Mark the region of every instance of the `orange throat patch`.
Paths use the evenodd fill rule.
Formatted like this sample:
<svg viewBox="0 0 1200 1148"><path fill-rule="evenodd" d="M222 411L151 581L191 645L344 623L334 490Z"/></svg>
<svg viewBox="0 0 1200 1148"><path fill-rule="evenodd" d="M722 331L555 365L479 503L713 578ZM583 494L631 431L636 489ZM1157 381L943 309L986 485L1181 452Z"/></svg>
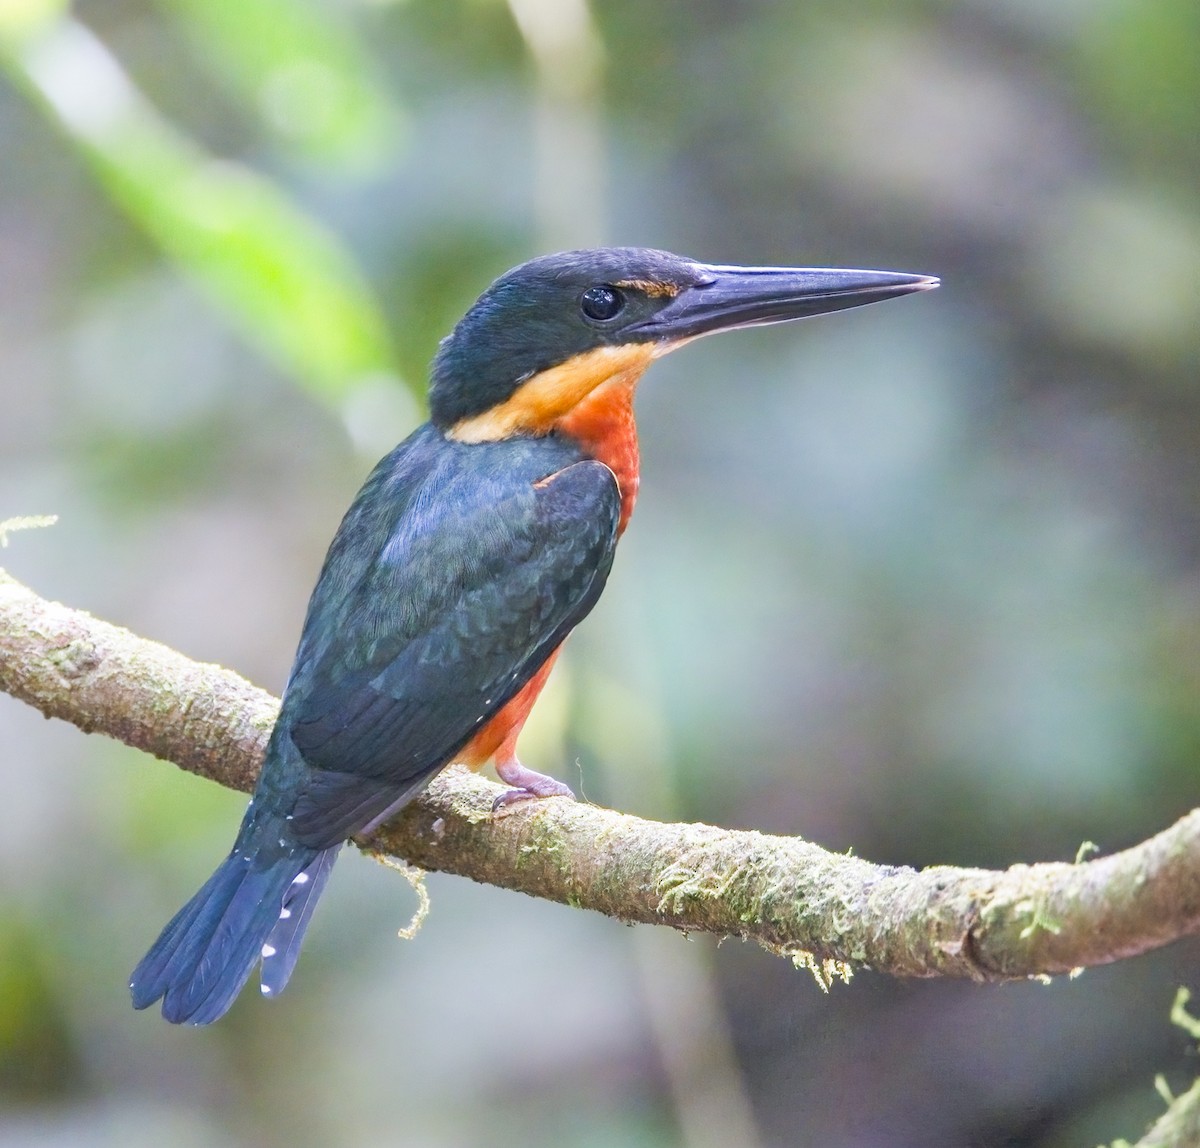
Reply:
<svg viewBox="0 0 1200 1148"><path fill-rule="evenodd" d="M629 382L611 380L596 388L570 412L558 421L556 428L578 442L589 455L608 466L616 478L622 501L618 532L622 534L634 509L640 482L640 458L633 404L637 378Z"/></svg>
<svg viewBox="0 0 1200 1148"><path fill-rule="evenodd" d="M522 383L507 400L488 411L460 422L449 430L448 437L464 442L498 441L522 434L543 435L558 431L577 441L588 455L607 465L614 472L623 501L619 529L623 532L636 503L639 481L639 452L632 404L637 384L650 362L666 349L652 343L597 347L537 374Z"/></svg>

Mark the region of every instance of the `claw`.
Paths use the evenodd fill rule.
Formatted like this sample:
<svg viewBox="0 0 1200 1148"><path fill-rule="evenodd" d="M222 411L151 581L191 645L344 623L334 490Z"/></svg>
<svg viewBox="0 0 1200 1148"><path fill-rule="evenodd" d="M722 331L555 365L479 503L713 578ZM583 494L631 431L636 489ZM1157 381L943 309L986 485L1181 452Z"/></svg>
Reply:
<svg viewBox="0 0 1200 1148"><path fill-rule="evenodd" d="M574 793L567 785L555 779L527 768L515 759L496 763L496 771L501 780L513 787L497 797L493 803L493 813L509 806L529 800L560 796L574 799Z"/></svg>

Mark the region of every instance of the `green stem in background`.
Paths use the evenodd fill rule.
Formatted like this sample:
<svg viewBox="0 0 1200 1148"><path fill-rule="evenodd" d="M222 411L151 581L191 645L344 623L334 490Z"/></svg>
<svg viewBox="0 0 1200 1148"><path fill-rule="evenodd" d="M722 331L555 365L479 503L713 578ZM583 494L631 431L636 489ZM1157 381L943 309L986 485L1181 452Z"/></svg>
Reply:
<svg viewBox="0 0 1200 1148"><path fill-rule="evenodd" d="M234 325L282 367L327 401L340 402L351 388L365 379L396 376L392 350L376 298L349 254L330 232L294 205L276 185L244 164L213 158L155 111L104 44L54 0L0 0L0 67L51 118L86 161L110 198L204 289Z"/></svg>

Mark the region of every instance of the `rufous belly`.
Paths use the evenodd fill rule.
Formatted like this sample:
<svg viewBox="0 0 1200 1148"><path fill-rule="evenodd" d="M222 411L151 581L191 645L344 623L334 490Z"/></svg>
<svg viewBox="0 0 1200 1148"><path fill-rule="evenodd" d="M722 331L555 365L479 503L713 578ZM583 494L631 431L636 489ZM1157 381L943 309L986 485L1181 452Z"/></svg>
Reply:
<svg viewBox="0 0 1200 1148"><path fill-rule="evenodd" d="M548 677L562 646L554 650L525 686L481 728L455 759L473 769L479 769L491 760L506 761L516 759L516 744L522 729Z"/></svg>

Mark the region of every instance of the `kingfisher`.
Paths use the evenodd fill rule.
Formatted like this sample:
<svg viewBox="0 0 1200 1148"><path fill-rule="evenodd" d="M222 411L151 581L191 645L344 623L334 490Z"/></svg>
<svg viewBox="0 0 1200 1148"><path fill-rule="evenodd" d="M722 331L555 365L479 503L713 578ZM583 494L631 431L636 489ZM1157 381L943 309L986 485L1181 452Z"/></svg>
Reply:
<svg viewBox="0 0 1200 1148"><path fill-rule="evenodd" d="M412 800L444 766L458 761L477 769L491 762L507 789L494 801L497 813L518 802L574 795L566 785L521 764L517 739L567 636L597 603L639 493L639 450L632 402L639 379L654 360L705 334L836 311L937 287L934 277L889 271L709 265L652 248L618 247L554 253L520 265L493 282L440 344L430 371L429 419L376 465L339 525L311 596L293 664L256 788L229 856L165 928L131 976L132 1002L140 1010L160 1000L167 1021L206 1026L228 1010L258 965L262 994L277 997L292 974L307 926L341 847L352 836L368 833Z"/></svg>

